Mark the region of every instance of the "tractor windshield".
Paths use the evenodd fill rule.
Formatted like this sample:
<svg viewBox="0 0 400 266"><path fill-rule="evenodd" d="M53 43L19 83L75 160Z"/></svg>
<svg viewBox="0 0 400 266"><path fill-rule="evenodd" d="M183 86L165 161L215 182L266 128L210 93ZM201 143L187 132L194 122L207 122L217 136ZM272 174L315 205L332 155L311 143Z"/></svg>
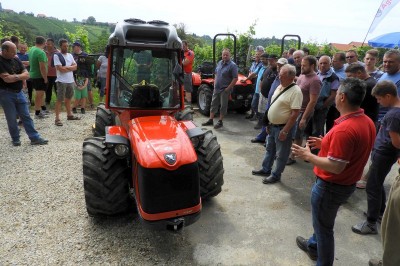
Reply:
<svg viewBox="0 0 400 266"><path fill-rule="evenodd" d="M178 62L178 55L177 51L165 50L147 50L142 48L122 47L114 47L111 52L112 63L109 77L109 97L109 107L136 109L171 109L180 108L179 92L182 69Z"/></svg>

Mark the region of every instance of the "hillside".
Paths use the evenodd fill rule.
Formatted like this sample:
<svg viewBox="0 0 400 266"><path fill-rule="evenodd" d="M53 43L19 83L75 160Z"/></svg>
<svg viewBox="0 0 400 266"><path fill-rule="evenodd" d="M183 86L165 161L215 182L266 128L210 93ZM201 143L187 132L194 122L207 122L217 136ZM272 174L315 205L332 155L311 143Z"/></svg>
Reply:
<svg viewBox="0 0 400 266"><path fill-rule="evenodd" d="M41 35L41 36L54 38L56 41L60 38L66 38L65 32L67 31L73 33L76 31L76 26L84 26L88 33L90 43L95 43L101 35L105 33L110 34L110 27L103 25L87 25L77 22L68 22L64 20L59 20L56 18L45 18L35 17L31 14L23 14L0 12L0 22L2 25L3 31L12 34L19 35L29 44L33 44L35 36Z"/></svg>

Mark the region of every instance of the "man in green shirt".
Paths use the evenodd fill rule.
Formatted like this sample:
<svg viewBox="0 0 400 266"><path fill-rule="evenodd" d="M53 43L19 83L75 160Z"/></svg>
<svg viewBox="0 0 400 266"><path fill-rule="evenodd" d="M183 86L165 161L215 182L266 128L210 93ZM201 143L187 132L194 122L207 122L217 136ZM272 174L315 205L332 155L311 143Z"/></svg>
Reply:
<svg viewBox="0 0 400 266"><path fill-rule="evenodd" d="M41 36L36 36L35 46L29 50L29 56L30 70L29 72L33 88L36 92L35 99L35 117L40 119L45 118L48 113L44 104L44 100L45 92L47 88L48 79L47 78L47 65L48 60L46 54L43 49L44 49L46 40Z"/></svg>

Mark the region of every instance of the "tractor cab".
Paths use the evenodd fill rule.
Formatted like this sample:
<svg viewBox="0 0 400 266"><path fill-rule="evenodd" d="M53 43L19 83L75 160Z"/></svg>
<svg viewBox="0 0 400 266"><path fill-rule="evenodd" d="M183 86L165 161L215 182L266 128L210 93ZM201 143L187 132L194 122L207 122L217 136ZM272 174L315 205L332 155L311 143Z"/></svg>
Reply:
<svg viewBox="0 0 400 266"><path fill-rule="evenodd" d="M168 24L164 25L164 22L158 21L146 23L136 20L125 20L125 25L117 25L125 28L115 31L110 37L109 42L110 46L109 55L109 67L107 83L106 106L112 110L127 111L135 110L130 118L146 115L161 115L179 111L183 108L183 100L181 91L183 74L181 63L182 57L181 46L181 42L176 33L169 30ZM129 25L133 25L134 30L130 32ZM136 24L140 24L140 27L134 27ZM154 25L158 26L155 31Z"/></svg>

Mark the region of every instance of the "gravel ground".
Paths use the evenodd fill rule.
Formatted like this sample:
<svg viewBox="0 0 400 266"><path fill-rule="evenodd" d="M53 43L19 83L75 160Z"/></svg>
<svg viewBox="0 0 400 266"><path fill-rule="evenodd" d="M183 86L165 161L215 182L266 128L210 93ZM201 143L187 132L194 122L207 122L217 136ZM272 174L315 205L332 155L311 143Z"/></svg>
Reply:
<svg viewBox="0 0 400 266"><path fill-rule="evenodd" d="M59 127L54 126L54 115L50 115L49 119L34 120L37 129L43 137L49 139L49 144L42 146L31 146L28 138L22 128L21 135L22 146L18 147L12 146L5 120L2 114L0 120L0 176L2 180L0 184L1 209L0 214L0 265L50 265L61 264L66 265L89 264L134 264L149 265L157 263L159 259L148 254L157 246L160 237L164 234L168 235L174 241L184 243L183 236L166 232L160 232L156 234L151 230L147 230L139 224L135 215L113 219L97 221L88 217L85 206L83 189L81 149L84 138L91 134L90 125L94 122L95 111L88 111L80 121L66 121L64 113L62 119L65 126Z"/></svg>

